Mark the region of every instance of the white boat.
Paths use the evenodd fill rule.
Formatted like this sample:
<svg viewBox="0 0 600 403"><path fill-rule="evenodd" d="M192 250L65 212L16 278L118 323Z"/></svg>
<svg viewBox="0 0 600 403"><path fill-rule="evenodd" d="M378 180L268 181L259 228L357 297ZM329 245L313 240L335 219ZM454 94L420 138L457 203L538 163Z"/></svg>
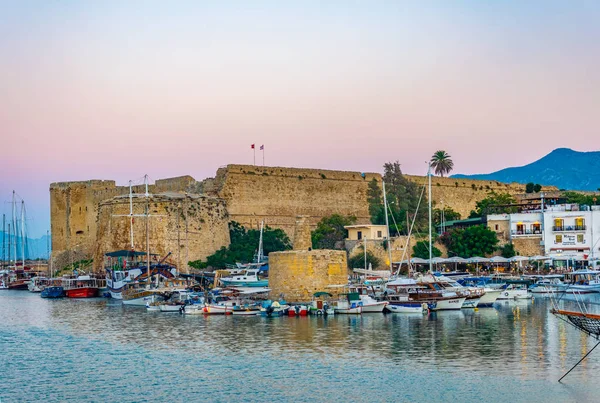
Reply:
<svg viewBox="0 0 600 403"><path fill-rule="evenodd" d="M235 306L231 312L234 316L255 316L260 314L260 309L258 306L242 307Z"/></svg>
<svg viewBox="0 0 600 403"><path fill-rule="evenodd" d="M230 313L233 311L233 307L231 306L220 304L206 304L203 310L203 313L206 314L212 315L213 314L225 314Z"/></svg>
<svg viewBox="0 0 600 403"><path fill-rule="evenodd" d="M206 306L203 304L190 304L192 305L187 305L183 306L182 313L188 315L201 315L206 314L204 310Z"/></svg>
<svg viewBox="0 0 600 403"><path fill-rule="evenodd" d="M537 276L538 280L530 289L532 294L553 294L559 292L564 292L563 282L560 280L565 276L561 275L546 275L542 276Z"/></svg>
<svg viewBox="0 0 600 403"><path fill-rule="evenodd" d="M402 314L413 314L411 313L424 314L429 311L427 304L424 303L420 306L413 306L393 305L389 305L385 308L393 313Z"/></svg>
<svg viewBox="0 0 600 403"><path fill-rule="evenodd" d="M129 288L122 291L122 301L124 305L137 306L146 306L162 300L162 298L156 290L137 289Z"/></svg>
<svg viewBox="0 0 600 403"><path fill-rule="evenodd" d="M33 277L30 281L28 285L28 290L31 292L37 293L42 291L47 284L48 283L48 279L44 277Z"/></svg>
<svg viewBox="0 0 600 403"><path fill-rule="evenodd" d="M334 310L335 314L361 314L363 309L363 308L358 301L350 301L347 299L343 300L339 300L335 306L334 305Z"/></svg>
<svg viewBox="0 0 600 403"><path fill-rule="evenodd" d="M390 303L387 301L378 301L368 295L360 295L360 300L359 304L362 308L362 313L382 313L386 307Z"/></svg>
<svg viewBox="0 0 600 403"><path fill-rule="evenodd" d="M500 300L525 299L532 299L532 294L527 288L526 284L514 284L508 283L505 288L501 289L500 294L497 299Z"/></svg>
<svg viewBox="0 0 600 403"><path fill-rule="evenodd" d="M247 269L240 274L222 278L220 280L221 284L226 287L232 286L233 287L268 287L268 279L261 279L259 276L259 269Z"/></svg>
<svg viewBox="0 0 600 403"><path fill-rule="evenodd" d="M484 287L483 289L484 293L481 297L477 306L478 307L491 307L496 301L500 295L501 291L501 290L497 289L493 289L488 287Z"/></svg>

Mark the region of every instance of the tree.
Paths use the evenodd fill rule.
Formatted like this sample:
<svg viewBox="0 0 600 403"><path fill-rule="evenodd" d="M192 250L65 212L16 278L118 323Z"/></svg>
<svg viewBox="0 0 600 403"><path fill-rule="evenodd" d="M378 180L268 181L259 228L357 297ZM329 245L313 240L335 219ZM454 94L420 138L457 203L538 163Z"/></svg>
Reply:
<svg viewBox="0 0 600 403"><path fill-rule="evenodd" d="M322 218L317 225L317 227L311 234L312 244L314 249L336 249L338 242L343 242L346 237L347 239L347 230L343 227L356 223L356 217L352 216L343 216L338 214L334 214L330 216Z"/></svg>
<svg viewBox="0 0 600 403"><path fill-rule="evenodd" d="M508 243L498 248L501 253L502 257L506 258L510 258L516 255L517 254L514 247L514 244L510 243Z"/></svg>
<svg viewBox="0 0 600 403"><path fill-rule="evenodd" d="M260 237L260 230L256 229L247 230L237 222L233 221L229 223L230 241L229 247L223 247L211 255L206 258L206 261L199 260L188 262L189 266L197 269L212 268L221 268L228 264L234 264L239 261L243 263L253 261L257 251ZM291 249L291 243L288 237L282 229L272 229L267 225L263 230L263 247L264 255L267 256L271 252Z"/></svg>
<svg viewBox="0 0 600 403"><path fill-rule="evenodd" d="M440 225L443 217L445 222L449 221L460 220L462 215L449 207L445 207L443 210L436 208L432 210L432 220L435 225Z"/></svg>
<svg viewBox="0 0 600 403"><path fill-rule="evenodd" d="M540 184L535 184L533 190L535 193L539 193L541 191L542 187Z"/></svg>
<svg viewBox="0 0 600 403"><path fill-rule="evenodd" d="M368 183L367 195L367 199L369 207L369 212L372 224L378 224L380 225L385 224L385 214L383 205L382 192L378 181L374 178Z"/></svg>
<svg viewBox="0 0 600 403"><path fill-rule="evenodd" d="M365 264L364 248L362 253L358 253L348 259L348 264L350 268L363 268ZM367 268L369 267L369 263L373 268L378 268L381 264L381 259L375 256L371 251L367 250L366 254L367 262Z"/></svg>
<svg viewBox="0 0 600 403"><path fill-rule="evenodd" d="M534 191L535 184L532 182L530 182L526 184L526 190L525 188L526 193L533 193Z"/></svg>
<svg viewBox="0 0 600 403"><path fill-rule="evenodd" d="M424 259L429 259L429 241L418 241L413 248L412 257L416 257ZM432 257L439 257L443 254L438 248L432 245Z"/></svg>
<svg viewBox="0 0 600 403"><path fill-rule="evenodd" d="M452 171L453 167L453 162L450 155L446 151L440 150L434 153L431 159L431 166L434 170L434 172L442 177Z"/></svg>
<svg viewBox="0 0 600 403"><path fill-rule="evenodd" d="M482 225L478 225L462 229L454 229L442 235L440 239L443 244L448 248L448 252L450 256L459 256L465 258L469 258L475 256L483 256L491 254L497 250L498 239L495 232Z"/></svg>
<svg viewBox="0 0 600 403"><path fill-rule="evenodd" d="M562 195L566 200L567 203L570 203L584 205L597 205L599 194L586 194L573 191L565 191Z"/></svg>
<svg viewBox="0 0 600 403"><path fill-rule="evenodd" d="M469 218L481 217L490 214L517 213L516 199L508 193L496 193L493 191L488 193L488 196L480 201L476 202L476 210L471 212Z"/></svg>
<svg viewBox="0 0 600 403"><path fill-rule="evenodd" d="M409 229L406 223L407 215L414 217L415 213L417 214L415 225L416 231L423 231L427 226L427 197L424 193L424 188L409 180L403 175L398 161L385 163L383 179L386 186L386 194L388 205L388 215L390 227L390 235L407 234ZM385 213L383 203L382 191L379 184L376 180L372 180L369 184L367 192L367 197L372 224L385 225ZM417 206L421 197L422 198L417 213Z"/></svg>

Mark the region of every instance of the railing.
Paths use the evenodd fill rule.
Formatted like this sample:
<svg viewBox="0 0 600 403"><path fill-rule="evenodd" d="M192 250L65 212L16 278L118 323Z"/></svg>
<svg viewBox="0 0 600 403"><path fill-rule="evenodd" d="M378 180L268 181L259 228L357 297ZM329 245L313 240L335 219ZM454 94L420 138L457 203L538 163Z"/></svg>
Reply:
<svg viewBox="0 0 600 403"><path fill-rule="evenodd" d="M511 235L541 235L541 230L536 230L538 229L534 230L513 230L511 231Z"/></svg>
<svg viewBox="0 0 600 403"><path fill-rule="evenodd" d="M577 231L582 231L586 230L586 225L578 225L580 226L574 225L576 226L554 226L553 225L552 230L556 232Z"/></svg>

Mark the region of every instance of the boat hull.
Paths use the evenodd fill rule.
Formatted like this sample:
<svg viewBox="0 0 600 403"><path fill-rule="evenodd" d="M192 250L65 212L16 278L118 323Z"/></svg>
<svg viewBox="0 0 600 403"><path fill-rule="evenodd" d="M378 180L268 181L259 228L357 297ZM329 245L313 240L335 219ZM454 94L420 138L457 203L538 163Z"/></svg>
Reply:
<svg viewBox="0 0 600 403"><path fill-rule="evenodd" d="M159 307L160 312L180 312L181 309L183 305L174 305L161 304Z"/></svg>
<svg viewBox="0 0 600 403"><path fill-rule="evenodd" d="M94 287L81 287L83 288L66 289L65 292L66 297L71 298L93 298L98 296L98 288Z"/></svg>
<svg viewBox="0 0 600 403"><path fill-rule="evenodd" d="M233 309L233 308L229 306L219 305L206 305L203 310L203 313L211 315L212 314L225 314L230 313Z"/></svg>
<svg viewBox="0 0 600 403"><path fill-rule="evenodd" d="M41 296L43 298L63 298L65 295L63 287L45 287L43 291L42 289Z"/></svg>
<svg viewBox="0 0 600 403"><path fill-rule="evenodd" d="M462 307L464 309L473 309L477 307L480 300L480 298L478 297L476 298L467 298L463 304Z"/></svg>
<svg viewBox="0 0 600 403"><path fill-rule="evenodd" d="M461 309L466 299L465 297L457 297L459 298L444 299L440 300L436 300L433 304L429 304L429 308L433 311L450 310L457 310Z"/></svg>
<svg viewBox="0 0 600 403"><path fill-rule="evenodd" d="M234 309L231 313L235 316L255 316L260 314L260 309Z"/></svg>
<svg viewBox="0 0 600 403"><path fill-rule="evenodd" d="M363 307L358 306L360 307L350 308L335 308L334 310L335 314L341 314L356 315L360 315L362 312Z"/></svg>
<svg viewBox="0 0 600 403"><path fill-rule="evenodd" d="M423 304L419 306L414 306L394 305L389 304L386 309L393 313L402 314L413 314L411 313L421 314L425 313L429 310L427 304Z"/></svg>
<svg viewBox="0 0 600 403"><path fill-rule="evenodd" d="M386 307L389 303L387 301L384 301L380 302L364 304L363 302L362 309L362 313L382 313Z"/></svg>
<svg viewBox="0 0 600 403"><path fill-rule="evenodd" d="M221 283L225 286L240 287L268 287L268 280L250 281L240 281L232 280L220 279Z"/></svg>
<svg viewBox="0 0 600 403"><path fill-rule="evenodd" d="M144 295L139 297L127 299L122 299L122 301L124 305L135 306L146 306L147 304L151 304L156 301L156 297L153 293L149 295Z"/></svg>
<svg viewBox="0 0 600 403"><path fill-rule="evenodd" d="M492 307L493 305L496 301L501 292L500 290L485 289L485 295L484 293L481 297L477 306L478 308L483 307Z"/></svg>
<svg viewBox="0 0 600 403"><path fill-rule="evenodd" d="M505 290L500 293L500 294L497 299L500 300L523 299L531 299L532 295L529 291L525 290Z"/></svg>

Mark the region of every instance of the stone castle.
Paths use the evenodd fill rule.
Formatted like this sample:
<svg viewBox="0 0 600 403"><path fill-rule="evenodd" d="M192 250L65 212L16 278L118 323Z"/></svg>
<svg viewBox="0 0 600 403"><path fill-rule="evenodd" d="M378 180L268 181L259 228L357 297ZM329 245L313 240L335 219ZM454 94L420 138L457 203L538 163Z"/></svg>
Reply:
<svg viewBox="0 0 600 403"><path fill-rule="evenodd" d="M188 261L202 259L229 244L228 221L236 221L247 227L257 228L262 220L271 228L281 228L292 238L297 216L305 216L310 227L314 227L320 219L331 214L355 215L359 224L370 223L367 199L368 184L373 178L381 182L381 174L341 171L244 165L230 165L218 169L215 177L199 181L189 176L158 180L149 189L150 197L144 197L144 186L134 186L134 248L146 250L146 220L151 251L161 256L171 253L169 258L185 271ZM103 254L112 250L130 248L129 186L118 186L112 180L91 180L87 181L54 183L50 185L52 243L53 257L60 260L60 256L94 257L95 270L101 268ZM432 200L439 206L450 207L466 218L477 202L492 191L514 194L524 193L524 185L475 180L433 177ZM407 175L407 179L423 185L428 178ZM148 208L149 219L143 217Z"/></svg>

